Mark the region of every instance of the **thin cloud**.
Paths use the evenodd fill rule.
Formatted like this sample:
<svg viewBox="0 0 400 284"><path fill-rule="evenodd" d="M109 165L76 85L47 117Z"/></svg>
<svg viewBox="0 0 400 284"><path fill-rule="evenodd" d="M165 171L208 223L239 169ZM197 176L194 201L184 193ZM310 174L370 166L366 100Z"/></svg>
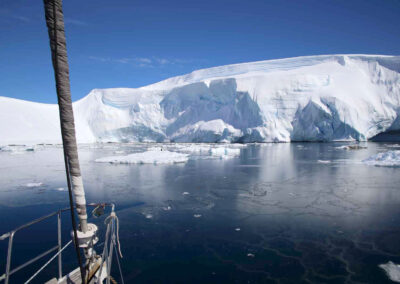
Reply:
<svg viewBox="0 0 400 284"><path fill-rule="evenodd" d="M130 64L139 67L145 67L154 68L153 64L156 62L150 58L139 57L131 58L126 57L124 58L114 58L104 57L90 56L89 59L96 60L96 61L113 63L126 64Z"/></svg>
<svg viewBox="0 0 400 284"><path fill-rule="evenodd" d="M162 58L161 59L159 58L155 59L157 60L159 64L163 65L171 63L170 62L170 60Z"/></svg>
<svg viewBox="0 0 400 284"><path fill-rule="evenodd" d="M12 17L13 18L26 23L30 22L30 19L27 17L19 15L11 15Z"/></svg>
<svg viewBox="0 0 400 284"><path fill-rule="evenodd" d="M66 24L78 26L88 26L88 23L80 20L69 18L65 18L64 21Z"/></svg>
<svg viewBox="0 0 400 284"><path fill-rule="evenodd" d="M20 22L26 23L31 22L31 18L27 17L22 14L21 15L21 11L16 11L14 8L13 10L4 8L0 8L0 17L2 20L6 20L10 21L17 20Z"/></svg>
<svg viewBox="0 0 400 284"><path fill-rule="evenodd" d="M140 62L143 64L151 64L152 62L153 61L149 58L135 58L132 60Z"/></svg>
<svg viewBox="0 0 400 284"><path fill-rule="evenodd" d="M182 66L186 64L192 64L197 62L202 62L202 60L184 59L163 58L155 57L132 57L115 58L105 57L89 56L89 59L94 60L101 62L115 63L124 64L129 64L137 67L146 68L151 68L167 66L173 65L176 66Z"/></svg>
<svg viewBox="0 0 400 284"><path fill-rule="evenodd" d="M101 57L93 56L89 56L89 59L97 61L106 62L111 62L112 60L111 58Z"/></svg>

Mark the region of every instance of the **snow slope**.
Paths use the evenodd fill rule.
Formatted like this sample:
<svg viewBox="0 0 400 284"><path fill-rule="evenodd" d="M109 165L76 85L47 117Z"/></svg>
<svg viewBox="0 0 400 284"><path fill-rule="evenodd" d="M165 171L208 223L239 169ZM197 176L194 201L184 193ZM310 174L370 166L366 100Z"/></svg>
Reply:
<svg viewBox="0 0 400 284"><path fill-rule="evenodd" d="M388 130L400 130L400 56L358 55L325 55L263 61L223 66L195 71L189 74L168 79L155 84L135 89L122 88L93 90L84 98L74 103L78 142L109 141L138 141L215 142L274 142L352 140L365 140ZM12 143L51 143L60 142L58 127L58 112L56 106L23 101L0 97L0 145Z"/></svg>

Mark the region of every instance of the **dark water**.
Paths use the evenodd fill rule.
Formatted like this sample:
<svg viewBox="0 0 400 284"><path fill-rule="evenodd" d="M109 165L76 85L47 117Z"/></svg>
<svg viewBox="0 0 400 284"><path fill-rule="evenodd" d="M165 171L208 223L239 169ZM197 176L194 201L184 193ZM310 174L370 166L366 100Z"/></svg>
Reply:
<svg viewBox="0 0 400 284"><path fill-rule="evenodd" d="M171 165L116 165L93 163L94 159L114 154L116 150L127 153L141 150L144 145L105 145L95 148L84 146L79 149L88 202L115 202L121 225L120 235L124 257L122 263L126 283L392 283L378 265L387 261L400 262L400 168L364 166L361 161L373 154L388 150L399 149L390 144L368 143L368 149L354 150L337 149L340 144L297 143L283 144L251 145L242 149L239 157L224 160L194 159L185 164ZM67 205L67 192L55 189L66 186L61 148L48 147L34 152L18 155L4 152L0 154L0 234L36 217L44 215ZM51 219L47 224L30 229L16 238L16 248L11 267L56 244L56 221ZM73 250L69 248L64 255L65 271L75 266ZM56 264L41 273L39 280L46 280L56 275ZM0 243L0 272L5 268L6 242ZM20 283L29 277L29 270L15 274L11 283ZM68 238L69 222L67 213L63 221L66 226L63 237L65 243ZM41 186L28 188L26 183L41 182ZM95 219L100 226L103 219ZM114 276L118 280L117 269Z"/></svg>

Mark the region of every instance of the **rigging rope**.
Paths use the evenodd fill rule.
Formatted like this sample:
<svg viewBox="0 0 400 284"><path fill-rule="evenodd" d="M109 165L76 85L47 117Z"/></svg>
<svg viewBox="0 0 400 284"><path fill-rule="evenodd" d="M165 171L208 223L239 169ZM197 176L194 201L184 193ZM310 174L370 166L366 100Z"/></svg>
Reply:
<svg viewBox="0 0 400 284"><path fill-rule="evenodd" d="M114 247L116 255L117 263L119 269L120 277L122 284L124 284L124 281L121 267L119 257L115 243L114 241L114 245L115 245Z"/></svg>
<svg viewBox="0 0 400 284"><path fill-rule="evenodd" d="M121 267L120 263L119 258L123 258L120 247L119 232L119 219L114 211L112 211L109 216L105 218L104 222L107 226L111 221L113 218L116 222L116 242L114 238L111 238L111 240L114 244L114 246L117 262L118 267L122 284L124 284L124 281ZM110 280L112 281L111 277Z"/></svg>
<svg viewBox="0 0 400 284"><path fill-rule="evenodd" d="M118 252L120 257L123 258L120 247L119 234L119 220L115 212L113 212L115 211L111 212L109 216L105 219L104 223L107 224L111 221L110 220L114 218L116 221L117 226L116 233L117 244L118 248Z"/></svg>

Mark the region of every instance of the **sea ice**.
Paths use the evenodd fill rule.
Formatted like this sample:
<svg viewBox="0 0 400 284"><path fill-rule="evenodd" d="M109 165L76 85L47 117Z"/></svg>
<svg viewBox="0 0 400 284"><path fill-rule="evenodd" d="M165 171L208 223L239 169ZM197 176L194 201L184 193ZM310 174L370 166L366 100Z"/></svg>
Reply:
<svg viewBox="0 0 400 284"><path fill-rule="evenodd" d="M367 147L366 146L356 145L358 144L354 144L352 145L346 145L335 147L336 149L351 150L356 150L367 149Z"/></svg>
<svg viewBox="0 0 400 284"><path fill-rule="evenodd" d="M222 159L235 157L240 155L240 149L248 146L247 145L239 144L232 144L234 145L226 144L221 145L217 144L215 145L207 144L189 144L191 145L176 148L176 151L190 154L193 156L201 156L204 158L217 158Z"/></svg>
<svg viewBox="0 0 400 284"><path fill-rule="evenodd" d="M384 146L387 146L385 147L392 148L400 148L400 144L389 144Z"/></svg>
<svg viewBox="0 0 400 284"><path fill-rule="evenodd" d="M380 264L379 267L383 269L386 273L390 280L394 281L395 282L400 283L400 265L396 264L391 261L390 261L385 264Z"/></svg>
<svg viewBox="0 0 400 284"><path fill-rule="evenodd" d="M140 153L136 153L124 156L115 156L100 158L94 161L100 163L125 164L165 164L180 163L184 163L188 161L189 154L185 154L167 151L153 150L148 151Z"/></svg>
<svg viewBox="0 0 400 284"><path fill-rule="evenodd" d="M31 152L35 151L35 147L34 146L18 145L6 145L8 146L4 146L0 147L0 152L9 152L13 154L23 154L27 152Z"/></svg>
<svg viewBox="0 0 400 284"><path fill-rule="evenodd" d="M393 167L400 166L400 150L396 150L394 151L389 151L381 153L379 153L368 158L362 161L364 163L368 165L379 166L386 166Z"/></svg>
<svg viewBox="0 0 400 284"><path fill-rule="evenodd" d="M190 145L178 146L176 150L179 152L193 154L202 154L207 155L210 153L211 145L209 144L188 144Z"/></svg>
<svg viewBox="0 0 400 284"><path fill-rule="evenodd" d="M214 148L210 148L210 152L211 156L216 157L218 157L222 159L227 158L235 157L240 155L240 149L231 148L225 147L216 147Z"/></svg>
<svg viewBox="0 0 400 284"><path fill-rule="evenodd" d="M41 182L35 182L37 183L33 182L32 183L28 183L27 182L26 187L39 187L43 185L43 183Z"/></svg>

